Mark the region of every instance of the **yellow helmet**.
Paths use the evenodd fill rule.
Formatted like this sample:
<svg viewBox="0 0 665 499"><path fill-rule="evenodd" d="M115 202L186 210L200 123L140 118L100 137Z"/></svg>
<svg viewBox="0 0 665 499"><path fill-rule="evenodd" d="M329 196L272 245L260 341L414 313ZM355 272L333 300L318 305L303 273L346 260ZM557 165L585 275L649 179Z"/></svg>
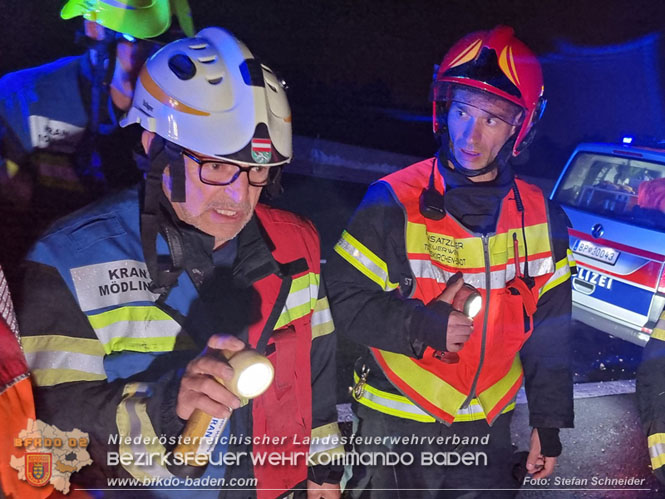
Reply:
<svg viewBox="0 0 665 499"><path fill-rule="evenodd" d="M153 38L159 36L169 28L172 15L176 15L183 31L188 36L193 36L194 28L189 5L187 0L68 0L61 11L61 16L64 20L80 16L87 20L95 22L113 31L127 34L139 39Z"/></svg>

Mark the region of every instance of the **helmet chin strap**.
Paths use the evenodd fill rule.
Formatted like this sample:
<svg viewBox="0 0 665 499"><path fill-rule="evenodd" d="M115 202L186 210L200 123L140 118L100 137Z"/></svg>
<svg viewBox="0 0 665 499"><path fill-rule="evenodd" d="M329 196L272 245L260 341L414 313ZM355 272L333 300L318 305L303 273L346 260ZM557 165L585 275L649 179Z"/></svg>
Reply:
<svg viewBox="0 0 665 499"><path fill-rule="evenodd" d="M185 202L185 183L184 162L181 152L181 148L156 134L147 153L147 158L141 161L141 166L149 168L146 175L144 198L141 216L141 239L146 265L151 278L150 290L155 293L162 294L167 293L170 288L174 286L183 267L180 237L177 232L162 224L160 201L162 190L162 175L166 167L170 167L171 187L170 198L172 202ZM161 228L172 252L170 265L160 266L157 251L157 238Z"/></svg>
<svg viewBox="0 0 665 499"><path fill-rule="evenodd" d="M504 144L495 157L488 165L480 169L470 169L465 167L460 164L450 146L450 141L446 133L442 138L447 138L446 143L449 145L445 148L443 140L441 149L446 151L448 160L453 164L454 169L466 177L471 178L479 176L490 172L495 169L501 171L512 155L512 151L515 143L516 135L511 136Z"/></svg>

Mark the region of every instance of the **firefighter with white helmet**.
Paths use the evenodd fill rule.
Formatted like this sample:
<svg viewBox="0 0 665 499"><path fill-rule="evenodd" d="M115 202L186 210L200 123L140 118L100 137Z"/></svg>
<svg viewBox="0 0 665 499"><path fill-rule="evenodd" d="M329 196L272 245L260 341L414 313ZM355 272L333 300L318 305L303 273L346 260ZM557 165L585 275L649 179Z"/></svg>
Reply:
<svg viewBox="0 0 665 499"><path fill-rule="evenodd" d="M429 456L467 452L485 453L488 462L442 468L432 461L420 466L370 466L368 470L356 470L352 483L357 488L369 487L369 497L382 497L382 489L400 489L400 497L423 497L412 489L514 489L522 483L516 481L509 426L517 392L525 381L533 432L525 469L537 479L551 474L561 449L558 429L573 426L572 377L569 365L570 273L567 258L566 218L561 210L550 206L540 189L516 177L509 162L529 145L544 106L542 72L536 56L506 26L470 33L454 45L445 56L432 83L433 128L441 146L436 156L393 173L372 185L337 244L326 268L326 283L339 332L369 348L356 365L354 395L359 434L366 437L404 436L397 445L360 446L365 450ZM479 314L470 318L455 298L471 285L482 298ZM490 496L514 495L513 490L491 491ZM413 441L412 434L426 439Z"/></svg>
<svg viewBox="0 0 665 499"><path fill-rule="evenodd" d="M24 343L31 350L30 366L35 375L41 418L60 427L75 425L91 435L92 469L81 472L81 483L99 483L102 476L124 476L143 480L196 474L230 483L254 484L256 492L241 492L260 498L277 497L300 486L322 497L339 497L340 468L330 465L330 457L341 455L335 405L334 327L320 278L319 240L313 225L302 217L258 203L263 191L279 192L280 170L292 158L291 113L282 81L238 40L221 28L205 28L195 36L170 43L151 56L140 73L132 106L121 125L141 124L146 174L145 185L111 196L65 220L41 239L29 256L26 277L48 291L52 304L45 313L38 296L27 296L19 310ZM206 464L194 469L168 459L186 423L196 411L231 420ZM267 357L275 368L275 380L266 392L251 401L241 400L219 382L233 379L233 370L224 358L249 346ZM166 440L151 448L166 459L152 466L129 463L108 464L106 454L116 450L138 458L147 447L131 444L136 436L166 435ZM91 410L74 415L66 406L84 402ZM277 464L250 457L270 454L284 457ZM54 336L67 338L55 352ZM119 448L112 444L109 435L120 435ZM309 459L292 459L299 453L310 453ZM221 497L233 496L231 488L222 490ZM85 349L87 362L75 363ZM232 462L218 456L239 456Z"/></svg>

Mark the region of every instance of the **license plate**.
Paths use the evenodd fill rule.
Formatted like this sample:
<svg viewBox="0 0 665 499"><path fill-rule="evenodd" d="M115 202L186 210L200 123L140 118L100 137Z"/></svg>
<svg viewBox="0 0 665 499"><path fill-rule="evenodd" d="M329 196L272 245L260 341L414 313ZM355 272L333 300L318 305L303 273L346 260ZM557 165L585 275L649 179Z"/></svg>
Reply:
<svg viewBox="0 0 665 499"><path fill-rule="evenodd" d="M579 239L575 243L572 249L574 252L596 260L614 265L620 253L619 251L612 248L597 245L591 242Z"/></svg>

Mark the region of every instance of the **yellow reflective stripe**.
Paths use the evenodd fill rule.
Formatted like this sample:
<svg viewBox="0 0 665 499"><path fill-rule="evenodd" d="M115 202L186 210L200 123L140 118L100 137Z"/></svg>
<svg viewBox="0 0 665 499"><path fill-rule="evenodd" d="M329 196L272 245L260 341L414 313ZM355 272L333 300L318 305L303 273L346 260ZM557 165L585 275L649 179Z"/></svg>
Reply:
<svg viewBox="0 0 665 499"><path fill-rule="evenodd" d="M548 281L544 284L539 293L539 297L543 296L546 292L565 282L569 280L571 276L571 272L568 263L568 258L566 257L556 263L555 267L555 271Z"/></svg>
<svg viewBox="0 0 665 499"><path fill-rule="evenodd" d="M26 359L36 384L40 386L50 386L65 382L78 381L94 381L107 379L103 364L104 352L101 344L95 339L71 337L62 335L39 335L22 337L22 343Z"/></svg>
<svg viewBox="0 0 665 499"><path fill-rule="evenodd" d="M311 272L292 281L285 305L274 328L277 329L295 320L303 317L311 313L316 304L320 278L319 274Z"/></svg>
<svg viewBox="0 0 665 499"><path fill-rule="evenodd" d="M511 368L505 376L490 387L478 395L479 403L490 412L506 395L509 391L519 380L523 371L519 353L514 358Z"/></svg>
<svg viewBox="0 0 665 499"><path fill-rule="evenodd" d="M380 390L365 383L363 396L359 398L352 392L353 398L360 403L375 410L394 416L422 422L434 422L437 420L428 414L404 396ZM354 384L360 380L358 375L354 370Z"/></svg>
<svg viewBox="0 0 665 499"><path fill-rule="evenodd" d="M147 401L152 393L152 386L148 383L133 382L125 385L123 391L123 397L117 408L116 417L116 423L118 428L119 444L119 454L132 454L137 458L149 455L153 456L152 463L144 465L137 465L134 461L130 464L123 467L135 478L141 480L157 477L167 478L172 476L168 470L160 464L158 456L166 453L164 446L159 443L157 436L147 413Z"/></svg>
<svg viewBox="0 0 665 499"><path fill-rule="evenodd" d="M656 339L661 341L665 341L665 322L662 317L657 323L653 330L652 334L651 335L651 339Z"/></svg>
<svg viewBox="0 0 665 499"><path fill-rule="evenodd" d="M337 422L320 426L312 429L311 434L311 440L309 450L310 456L315 456L312 458L318 465L318 456L325 454L332 456L338 455L341 457L344 453L344 448L341 442L341 435Z"/></svg>
<svg viewBox="0 0 665 499"><path fill-rule="evenodd" d="M453 266L459 269L477 269L485 267L482 239L475 236L456 238L446 235L427 231L426 225L407 221L406 241L407 255L422 254L429 255L432 261L449 266ZM488 243L491 267L506 265L514 256L513 233L517 234L519 253L523 259L525 253L521 228L490 236ZM543 223L524 227L531 255L550 252L549 227L547 223ZM546 272L540 272L532 275L541 275ZM522 266L525 261L521 260Z"/></svg>
<svg viewBox="0 0 665 499"><path fill-rule="evenodd" d="M194 348L194 344L188 336L184 334L180 325L166 313L155 306L124 306L97 314L88 316L88 320L102 343L106 354L126 350L141 352L148 352L171 351L176 349L176 336L178 345L177 349Z"/></svg>
<svg viewBox="0 0 665 499"><path fill-rule="evenodd" d="M319 439L329 436L340 435L339 425L335 422L316 427L311 429L311 435L312 439L316 438Z"/></svg>
<svg viewBox="0 0 665 499"><path fill-rule="evenodd" d="M99 381L104 380L108 377L104 374L96 374L73 369L35 369L31 371L32 378L37 386L52 386L62 383L80 381Z"/></svg>
<svg viewBox="0 0 665 499"><path fill-rule="evenodd" d="M574 253L568 247L567 252L568 266L572 269L576 268L576 261L574 257Z"/></svg>
<svg viewBox="0 0 665 499"><path fill-rule="evenodd" d="M524 242L521 226L521 228L511 229L506 232L498 234L489 238L490 262L492 266L505 264L514 257L514 249L513 234L517 234L518 248L519 254L522 259L525 255ZM531 225L524 228L528 245L530 255L545 253L550 253L549 224L545 223Z"/></svg>
<svg viewBox="0 0 665 499"><path fill-rule="evenodd" d="M385 400L373 393L372 388L365 385L365 392L360 399L356 398L357 402L379 412L402 418L428 423L434 422L437 420L425 413L420 414L420 413L401 410L395 407L397 404ZM413 408L418 408L414 404Z"/></svg>
<svg viewBox="0 0 665 499"><path fill-rule="evenodd" d="M60 335L37 335L35 336L21 336L21 342L25 353L30 353L50 350L54 350L103 356L104 352L103 348L98 339L82 338Z"/></svg>
<svg viewBox="0 0 665 499"><path fill-rule="evenodd" d="M312 316L311 322L312 334L312 339L329 334L334 332L334 325L327 297L323 297L316 302Z"/></svg>
<svg viewBox="0 0 665 499"><path fill-rule="evenodd" d="M665 308L662 312L660 317L655 326L651 335L651 337L665 342Z"/></svg>
<svg viewBox="0 0 665 499"><path fill-rule="evenodd" d="M665 464L665 433L657 433L648 436L648 447L652 465L652 469L655 470L661 467Z"/></svg>
<svg viewBox="0 0 665 499"><path fill-rule="evenodd" d="M392 283L389 279L387 264L348 232L344 231L340 239L334 248L337 253L364 275L377 284L382 289L386 291L390 291L398 287L397 283Z"/></svg>
<svg viewBox="0 0 665 499"><path fill-rule="evenodd" d="M402 418L428 423L436 422L436 419L428 414L406 397L396 394L380 390L370 385L364 384L365 392L359 400L354 394L354 399L366 406L383 413ZM459 422L474 421L486 419L485 413L478 400L473 398L468 407L459 409L455 416L454 421ZM515 403L513 400L501 413L506 413L514 409ZM354 371L354 382L357 383L359 379L358 375Z"/></svg>
<svg viewBox="0 0 665 499"><path fill-rule="evenodd" d="M471 236L464 238L456 239L448 235L428 232L424 224L407 222L406 237L407 254L429 254L432 260L445 265L463 268L475 268L484 267L484 256L482 241L479 237Z"/></svg>
<svg viewBox="0 0 665 499"><path fill-rule="evenodd" d="M98 314L87 316L91 325L95 330L104 328L113 324L124 321L172 321L173 319L167 314L156 306L125 306L114 309Z"/></svg>
<svg viewBox="0 0 665 499"><path fill-rule="evenodd" d="M379 350L389 368L407 384L412 387L419 386L419 394L433 405L452 415L461 407L467 396L433 374L422 368L413 360L405 355Z"/></svg>

